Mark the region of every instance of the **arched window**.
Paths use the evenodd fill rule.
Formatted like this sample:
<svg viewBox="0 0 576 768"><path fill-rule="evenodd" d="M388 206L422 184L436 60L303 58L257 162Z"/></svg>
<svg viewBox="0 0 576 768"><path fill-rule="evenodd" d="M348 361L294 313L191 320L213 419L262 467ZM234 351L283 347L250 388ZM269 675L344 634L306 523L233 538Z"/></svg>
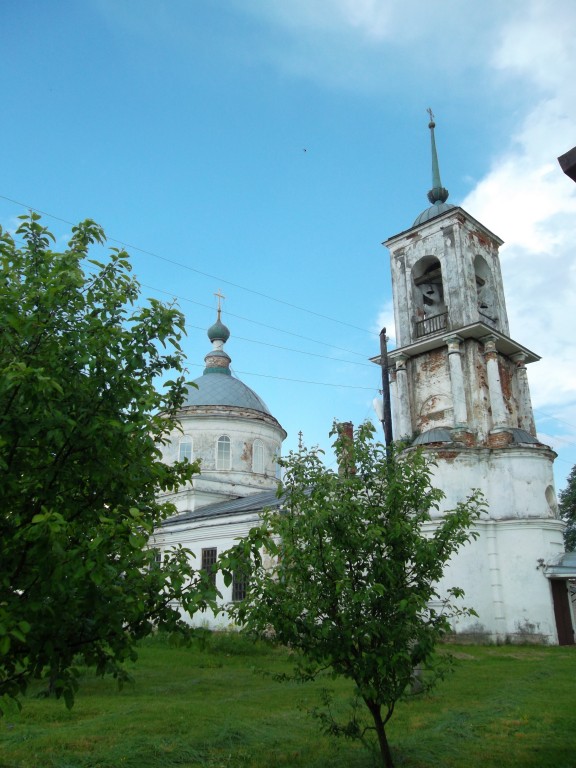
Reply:
<svg viewBox="0 0 576 768"><path fill-rule="evenodd" d="M494 293L492 285L492 277L490 268L483 256L477 255L474 261L474 265L476 281L478 305L478 309L481 320L493 326L498 327L498 320L496 314Z"/></svg>
<svg viewBox="0 0 576 768"><path fill-rule="evenodd" d="M415 264L412 271L414 291L415 318L416 338L424 336L444 330L447 326L447 309L445 304L441 265L438 259L432 256L425 256Z"/></svg>
<svg viewBox="0 0 576 768"><path fill-rule="evenodd" d="M555 518L559 518L559 513L557 500L555 492L553 486L548 486L545 491L545 495L547 503L551 513L551 516Z"/></svg>
<svg viewBox="0 0 576 768"><path fill-rule="evenodd" d="M231 467L231 448L230 439L227 435L223 435L218 438L217 444L216 461L216 470L229 470Z"/></svg>
<svg viewBox="0 0 576 768"><path fill-rule="evenodd" d="M281 480L282 478L282 468L280 464L279 465L279 460L281 456L280 449L276 449L274 456L275 468L275 475L276 479Z"/></svg>
<svg viewBox="0 0 576 768"><path fill-rule="evenodd" d="M252 468L253 472L263 474L264 472L264 446L262 440L256 439L253 443Z"/></svg>
<svg viewBox="0 0 576 768"><path fill-rule="evenodd" d="M185 436L180 440L179 447L179 451L178 455L179 461L187 460L190 462L192 461L193 451L193 447L192 440L189 436Z"/></svg>

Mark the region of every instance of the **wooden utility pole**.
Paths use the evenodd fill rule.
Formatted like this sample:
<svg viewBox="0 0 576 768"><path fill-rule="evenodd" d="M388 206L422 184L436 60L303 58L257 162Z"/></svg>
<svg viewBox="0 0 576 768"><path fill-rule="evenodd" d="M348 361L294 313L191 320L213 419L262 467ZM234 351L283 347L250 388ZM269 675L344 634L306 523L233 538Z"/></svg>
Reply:
<svg viewBox="0 0 576 768"><path fill-rule="evenodd" d="M386 327L380 333L380 361L382 377L383 413L382 423L385 437L385 443L387 447L392 444L393 438L391 412L388 361L387 346Z"/></svg>

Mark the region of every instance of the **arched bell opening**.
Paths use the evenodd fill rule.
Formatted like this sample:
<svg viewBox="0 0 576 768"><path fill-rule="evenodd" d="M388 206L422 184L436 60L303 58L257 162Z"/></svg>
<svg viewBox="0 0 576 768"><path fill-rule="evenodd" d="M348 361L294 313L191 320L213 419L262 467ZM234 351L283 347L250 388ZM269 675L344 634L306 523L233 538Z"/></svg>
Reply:
<svg viewBox="0 0 576 768"><path fill-rule="evenodd" d="M499 324L496 309L496 299L491 269L485 259L479 255L475 255L474 264L477 294L477 300L479 319L491 326L497 328Z"/></svg>
<svg viewBox="0 0 576 768"><path fill-rule="evenodd" d="M412 270L415 314L414 321L415 335L416 339L446 330L448 326L448 311L444 298L444 288L440 261L435 256L425 256L416 263Z"/></svg>

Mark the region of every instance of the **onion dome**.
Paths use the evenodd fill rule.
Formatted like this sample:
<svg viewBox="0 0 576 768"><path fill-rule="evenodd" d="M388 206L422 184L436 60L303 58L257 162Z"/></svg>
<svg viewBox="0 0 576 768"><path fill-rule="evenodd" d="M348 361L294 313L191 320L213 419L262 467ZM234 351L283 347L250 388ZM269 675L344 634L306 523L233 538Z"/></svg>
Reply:
<svg viewBox="0 0 576 768"><path fill-rule="evenodd" d="M206 406L221 406L250 409L271 416L269 409L261 398L250 388L241 381L232 375L230 368L231 358L223 348L230 335L229 329L222 323L219 308L216 322L209 328L207 334L213 347L204 358L206 366L202 376L193 381L193 386L189 387L187 396L183 407Z"/></svg>
<svg viewBox="0 0 576 768"><path fill-rule="evenodd" d="M226 325L221 322L221 311L219 307L216 322L208 329L207 334L211 342L217 341L221 341L224 343L230 338L230 332Z"/></svg>
<svg viewBox="0 0 576 768"><path fill-rule="evenodd" d="M231 376L230 367L231 359L228 354L224 351L223 346L230 336L230 330L221 322L221 310L219 306L216 322L208 329L207 333L208 337L212 343L213 348L205 357L206 367L203 374L218 373Z"/></svg>

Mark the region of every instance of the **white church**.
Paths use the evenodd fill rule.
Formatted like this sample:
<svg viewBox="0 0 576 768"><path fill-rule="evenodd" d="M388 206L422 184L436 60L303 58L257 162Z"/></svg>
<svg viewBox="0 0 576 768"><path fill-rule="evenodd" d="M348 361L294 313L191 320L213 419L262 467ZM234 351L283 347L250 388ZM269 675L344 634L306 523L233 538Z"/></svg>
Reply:
<svg viewBox="0 0 576 768"><path fill-rule="evenodd" d="M537 439L525 366L540 357L510 338L498 251L502 241L460 207L447 203L448 193L441 184L431 115L433 185L428 195L431 204L416 219L411 227L384 242L390 251L397 346L389 355L391 397L395 438L408 441L410 451L418 447L436 461L435 484L445 492L444 510L453 508L475 488L481 490L488 504L486 515L477 523L479 538L459 552L447 570L441 587L459 586L465 590L465 604L474 608L479 616L454 625L456 635L476 641L574 644L574 609L570 600L569 581L576 579L576 554L564 554L563 523L559 518L553 479L554 452ZM207 332L212 345L203 375L197 379L179 416L183 432L175 432L163 455L166 461L187 457L201 460L201 472L190 485L167 497L179 511L156 532L154 545L160 551L179 543L195 552L198 566L209 569L221 552L229 548L258 521L261 509L277 504L278 458L286 433L260 397L230 372L230 358L224 348L231 333L221 321L220 306L216 322ZM216 582L226 604L243 598L243 584L235 582L227 589L217 573ZM194 619L209 626L226 627L229 622L226 612L216 617L208 613Z"/></svg>
<svg viewBox="0 0 576 768"><path fill-rule="evenodd" d="M193 382L179 416L181 429L173 432L169 443L163 447L163 459L168 463L178 459L201 460L201 473L195 476L189 485L179 488L176 493L163 494L162 501L172 501L178 511L154 534L154 544L161 558L164 550L179 544L193 551L197 559L197 566L210 570L220 554L231 547L258 522L261 509L275 505L279 474L278 459L286 432L262 400L254 391L233 375L230 369L231 359L224 348L231 331L221 322L221 309L219 304L216 322L207 331L212 348L205 357L204 374ZM231 586L225 587L221 574L215 574L216 585L222 595L224 605L244 598L244 582L234 580ZM230 626L226 611L215 617L211 611L195 617L195 623L221 628Z"/></svg>

